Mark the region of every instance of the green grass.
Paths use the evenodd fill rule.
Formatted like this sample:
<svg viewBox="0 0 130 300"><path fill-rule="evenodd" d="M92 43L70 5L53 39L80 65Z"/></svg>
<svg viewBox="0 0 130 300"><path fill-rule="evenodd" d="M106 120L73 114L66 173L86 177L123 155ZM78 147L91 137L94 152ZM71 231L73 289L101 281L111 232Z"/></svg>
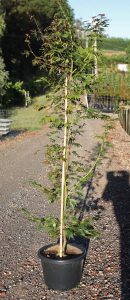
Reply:
<svg viewBox="0 0 130 300"><path fill-rule="evenodd" d="M12 130L27 130L32 131L39 130L41 129L43 125L42 118L43 118L45 114L44 109L38 111L38 108L46 103L46 97L45 95L43 96L37 97L33 99L33 104L26 108L27 107L21 108L16 108L12 109L12 114L11 118L13 122L12 123Z"/></svg>

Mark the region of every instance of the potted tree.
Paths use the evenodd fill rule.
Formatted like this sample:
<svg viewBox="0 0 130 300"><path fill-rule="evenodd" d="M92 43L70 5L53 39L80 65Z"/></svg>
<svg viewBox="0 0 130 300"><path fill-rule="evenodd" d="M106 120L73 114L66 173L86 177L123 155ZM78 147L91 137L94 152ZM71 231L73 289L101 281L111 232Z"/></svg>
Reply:
<svg viewBox="0 0 130 300"><path fill-rule="evenodd" d="M41 228L47 231L51 237L59 239L57 243L43 246L39 251L39 255L41 259L43 268L45 281L48 287L57 290L65 290L73 288L79 283L81 278L84 259L86 254L86 250L84 246L78 243L70 243L70 240L80 236L87 238L96 237L98 234L92 225L92 221L89 217L81 218L78 205L83 197L83 187L88 179L92 176L96 164L99 160L99 156L93 167L86 172L86 168L82 162L82 158L78 150L81 145L77 141L77 135L82 134L84 123L84 118L86 118L86 108L83 103L81 95L93 85L94 77L91 73L94 63L94 57L93 48L84 49L83 41L77 38L76 31L72 20L61 6L62 14L62 20L56 16L50 26L42 34L41 30L37 27L38 33L43 39L43 43L41 49L41 56L34 56L34 63L39 65L48 72L48 80L56 87L54 96L48 99L47 109L51 107L51 116L46 116L50 122L51 131L50 138L50 143L47 147L46 153L47 157L46 163L50 164L49 178L51 182L50 186L44 186L35 182L32 183L43 190L47 195L50 202L58 201L60 208L60 217L50 216L40 218L32 215L27 211L26 212L30 220L38 222ZM29 35L26 40L31 52L35 55L32 51Z"/></svg>

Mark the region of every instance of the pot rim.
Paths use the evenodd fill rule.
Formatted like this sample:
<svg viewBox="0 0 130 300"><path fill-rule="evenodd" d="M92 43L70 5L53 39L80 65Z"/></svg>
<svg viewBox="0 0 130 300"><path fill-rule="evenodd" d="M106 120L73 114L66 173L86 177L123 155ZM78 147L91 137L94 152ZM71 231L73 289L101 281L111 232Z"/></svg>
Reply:
<svg viewBox="0 0 130 300"><path fill-rule="evenodd" d="M74 243L69 243L69 244L74 246L78 248L82 251L82 253L77 255L77 257L73 257L68 259L67 258L65 259L63 258L55 259L48 257L44 256L43 251L44 250L45 250L49 247L56 245L58 244L56 243L51 243L53 244L48 244L42 247L38 250L38 256L41 260L45 260L43 261L50 263L48 262L55 264L68 264L84 259L86 254L86 250L84 246L80 244Z"/></svg>

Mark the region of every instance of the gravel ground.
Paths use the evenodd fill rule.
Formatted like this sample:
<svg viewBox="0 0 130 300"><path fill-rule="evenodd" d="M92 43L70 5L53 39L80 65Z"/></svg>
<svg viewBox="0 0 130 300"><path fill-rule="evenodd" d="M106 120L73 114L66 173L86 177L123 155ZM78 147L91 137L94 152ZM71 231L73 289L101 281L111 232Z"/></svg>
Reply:
<svg viewBox="0 0 130 300"><path fill-rule="evenodd" d="M48 129L46 127L41 131L34 134L25 133L14 138L10 137L0 141L0 169L1 227L1 256L2 260L1 267L1 278L0 295L1 299L16 300L76 300L80 299L95 300L130 300L130 203L130 182L129 178L130 172L130 138L123 130L117 121L115 127L110 133L109 138L113 145L104 159L102 165L98 167L91 187L86 205L86 211L91 214L97 214L96 226L101 233L100 238L90 242L82 279L79 287L70 291L60 292L48 290L44 283L41 266L36 254L39 248L50 241L45 234L37 231L34 225L24 218L21 212L21 208L25 207L38 214L45 214L59 210L56 204L49 206L46 200L39 191L31 187L29 184L30 179L47 182L46 174L48 169L43 162L45 153L45 146L49 140L46 134ZM83 144L83 152L86 147L88 159L98 143L94 136L102 134L104 122L100 120L88 120L85 130L85 135L80 139Z"/></svg>

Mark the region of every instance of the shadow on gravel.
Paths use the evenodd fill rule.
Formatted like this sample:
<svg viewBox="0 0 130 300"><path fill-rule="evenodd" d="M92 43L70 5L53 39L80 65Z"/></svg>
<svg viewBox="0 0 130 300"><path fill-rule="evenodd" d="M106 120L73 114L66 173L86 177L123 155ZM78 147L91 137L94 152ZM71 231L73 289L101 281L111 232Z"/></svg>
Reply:
<svg viewBox="0 0 130 300"><path fill-rule="evenodd" d="M100 198L96 197L95 193L94 180L96 175L98 176L98 181L102 175L100 173L96 174L96 168L95 168L93 172L93 176L91 178L88 182L84 184L86 190L84 199L82 199L81 197L80 202L77 207L77 208L80 212L79 216L79 220L80 222L83 218L85 216L83 215L90 212L94 214L94 218L98 220L100 218L101 214L104 209L104 208L100 203ZM79 201L79 196L78 199Z"/></svg>
<svg viewBox="0 0 130 300"><path fill-rule="evenodd" d="M113 172L108 172L107 174L107 178L108 182L104 191L103 195L103 199L106 201L112 201L115 214L120 230L120 255L121 277L121 289L122 295L121 300L126 300L130 299L130 185L129 180L130 175L127 171L121 170L123 171Z"/></svg>
<svg viewBox="0 0 130 300"><path fill-rule="evenodd" d="M13 130L8 133L8 134L0 136L0 141L5 141L9 139L12 139L20 135L21 134L26 132L28 130Z"/></svg>

